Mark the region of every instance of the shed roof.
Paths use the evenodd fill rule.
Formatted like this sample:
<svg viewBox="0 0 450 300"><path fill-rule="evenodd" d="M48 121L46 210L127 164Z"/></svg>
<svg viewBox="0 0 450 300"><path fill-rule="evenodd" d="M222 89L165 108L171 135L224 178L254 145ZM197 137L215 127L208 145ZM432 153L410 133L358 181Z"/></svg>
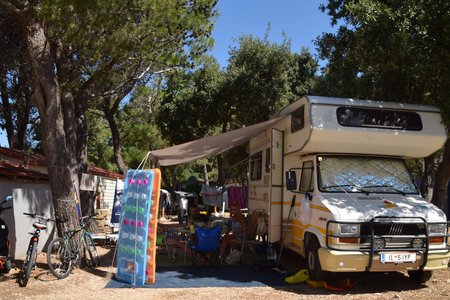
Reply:
<svg viewBox="0 0 450 300"><path fill-rule="evenodd" d="M16 172L22 172L28 171L27 176L33 177L33 174L39 177L38 174L47 176L47 174L41 173L34 171L28 169L28 166L32 166L45 167L47 166L45 157L41 155L29 152L23 150L11 149L3 147L0 147L0 156L3 156L3 162L0 159L0 162L6 165L1 168L5 170L0 172L12 172L12 168L17 168ZM108 170L94 166L89 166L87 173L93 175L117 179L122 179L124 176L118 173L112 172ZM22 161L22 164L15 164L8 160L9 157L15 160Z"/></svg>
<svg viewBox="0 0 450 300"><path fill-rule="evenodd" d="M1 162L0 160L0 176L11 177L23 179L30 179L48 181L48 176L49 175L25 168L21 165L5 162Z"/></svg>

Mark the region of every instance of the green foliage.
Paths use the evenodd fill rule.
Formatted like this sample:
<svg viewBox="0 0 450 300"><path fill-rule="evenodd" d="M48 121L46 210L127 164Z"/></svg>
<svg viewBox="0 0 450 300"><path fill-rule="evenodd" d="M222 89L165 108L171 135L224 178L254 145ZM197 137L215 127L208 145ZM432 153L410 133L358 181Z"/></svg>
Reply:
<svg viewBox="0 0 450 300"><path fill-rule="evenodd" d="M146 68L150 61L155 62L159 68L169 65L184 65L208 49L211 45L210 34L216 13L214 9L215 1L210 0L194 1L180 1L162 0L158 1L140 0L112 1L81 1L53 0L43 2L41 13L47 23L48 33L52 39L60 41L71 48L71 60L81 66L83 70L83 75L88 76L112 63L115 70L114 74L120 77L120 71L131 65L135 65L137 61L148 62L141 67Z"/></svg>
<svg viewBox="0 0 450 300"><path fill-rule="evenodd" d="M155 122L152 109L148 102L154 93L149 87L142 87L133 94L131 99L120 111L117 116L119 125L122 135L121 144L122 142L122 151L125 161L130 168L137 168L148 151L164 148L168 145L163 138Z"/></svg>
<svg viewBox="0 0 450 300"><path fill-rule="evenodd" d="M20 37L20 25L16 19L7 14L6 10L0 9L0 58L0 99L0 128L5 130L7 134L10 147L15 149L26 150L34 147L33 139L36 135L36 126L37 112L32 103L30 84L30 67L28 62L22 60L26 55L25 41Z"/></svg>
<svg viewBox="0 0 450 300"><path fill-rule="evenodd" d="M172 73L167 79L166 86L160 108L158 109L157 121L164 136L173 144L179 144L185 142L211 134L216 124L217 112L214 108L216 106L217 96L223 81L223 75L217 62L213 58L208 58L200 67L192 71L181 71Z"/></svg>
<svg viewBox="0 0 450 300"><path fill-rule="evenodd" d="M163 139L159 130L154 120L153 108L150 102L155 92L148 87L141 87L136 89L126 104L120 108L116 116L121 135L121 151L126 164L131 168L137 168L149 150L164 148L168 143ZM107 123L100 112L92 110L88 115L89 125L89 144L88 149L90 162L100 167L118 171L114 163L114 154L112 146L112 141L111 132Z"/></svg>
<svg viewBox="0 0 450 300"><path fill-rule="evenodd" d="M111 132L107 123L101 116L101 113L97 111L91 111L87 113L88 126L89 130L88 157L89 157L88 161L93 165L113 171L118 171L114 163L114 155L112 147L111 136Z"/></svg>
<svg viewBox="0 0 450 300"><path fill-rule="evenodd" d="M231 183L246 183L247 181L248 158L249 154L247 145L244 144L228 151L227 151L222 154L223 158L223 168L224 176L225 180Z"/></svg>
<svg viewBox="0 0 450 300"><path fill-rule="evenodd" d="M20 1L3 1L0 17L0 52L5 61L17 61L19 66L27 66L22 26L32 19L37 20L43 27L54 61L49 72L56 72L59 90L57 94L72 99L77 109L77 122L84 119L85 108L91 108L92 112L87 114L94 120L88 120L90 129L89 155L91 160L102 166L108 166L112 155L108 149L112 144L110 136L106 133L103 121L97 122L100 112L109 117L117 112L120 103L137 86L144 85L154 79L155 74L167 72L179 68L189 68L195 65L204 52L212 46L211 32L217 16L215 8L216 0L181 1L163 0L113 0L109 1L65 0L46 0L27 3ZM159 134L152 123L146 120L133 126L124 122L122 131L130 130L143 139L154 133L154 138L135 141L125 140L126 146L124 153L133 157L125 159L133 165L140 154L151 148L158 148L161 144ZM31 82L22 83L24 89L30 89ZM20 70L21 75L30 74L29 69ZM78 139L86 134L78 130ZM125 111L125 117L132 112ZM139 152L136 147L143 147Z"/></svg>
<svg viewBox="0 0 450 300"><path fill-rule="evenodd" d="M280 45L246 35L239 38L239 47L231 49L230 56L229 65L227 69L227 80L223 92L223 100L219 108L222 116L222 124L231 123L235 123L245 125L251 124L268 119L274 113L294 99L294 95L289 82L290 69L294 64L287 40Z"/></svg>
<svg viewBox="0 0 450 300"><path fill-rule="evenodd" d="M306 49L302 49L301 54L291 53L289 40L286 40L280 45L256 38L252 36L242 36L239 40L239 46L231 49L229 65L225 70L221 70L213 58L204 58L203 65L190 72L182 71L170 74L167 78L162 102L158 114L157 121L164 136L168 138L171 144L178 144L206 136L227 131L268 119L284 106L311 90L317 67L317 63ZM241 182L245 180L247 151L244 146L222 154L223 171L226 178Z"/></svg>
<svg viewBox="0 0 450 300"><path fill-rule="evenodd" d="M322 80L316 89L318 93L329 95L366 98L391 101L432 104L440 106L447 128L450 122L450 67L450 2L445 0L425 0L421 1L407 0L362 0L356 1L330 0L327 5L321 8L332 17L332 23L340 25L336 34L323 34L317 41L320 57L329 61Z"/></svg>

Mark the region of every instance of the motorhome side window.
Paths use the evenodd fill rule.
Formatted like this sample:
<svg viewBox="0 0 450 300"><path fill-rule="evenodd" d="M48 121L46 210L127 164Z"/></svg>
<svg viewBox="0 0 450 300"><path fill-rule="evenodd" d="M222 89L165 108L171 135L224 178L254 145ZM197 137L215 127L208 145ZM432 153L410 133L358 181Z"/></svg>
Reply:
<svg viewBox="0 0 450 300"><path fill-rule="evenodd" d="M300 130L304 128L304 106L301 106L301 107L294 111L291 116L291 133L293 133Z"/></svg>
<svg viewBox="0 0 450 300"><path fill-rule="evenodd" d="M250 180L261 180L262 176L262 151L259 152L255 154L250 157Z"/></svg>
<svg viewBox="0 0 450 300"><path fill-rule="evenodd" d="M420 115L414 112L399 111L361 108L345 107L339 107L337 110L337 118L338 122L341 126L354 127L368 127L372 128L395 129L415 131L421 131L423 127L421 120Z"/></svg>
<svg viewBox="0 0 450 300"><path fill-rule="evenodd" d="M312 180L313 176L313 162L311 161L305 161L303 164L302 169L299 190L303 192L312 192L314 189Z"/></svg>
<svg viewBox="0 0 450 300"><path fill-rule="evenodd" d="M271 159L270 154L270 148L268 148L266 149L265 162L265 171L266 173L270 173L270 163Z"/></svg>

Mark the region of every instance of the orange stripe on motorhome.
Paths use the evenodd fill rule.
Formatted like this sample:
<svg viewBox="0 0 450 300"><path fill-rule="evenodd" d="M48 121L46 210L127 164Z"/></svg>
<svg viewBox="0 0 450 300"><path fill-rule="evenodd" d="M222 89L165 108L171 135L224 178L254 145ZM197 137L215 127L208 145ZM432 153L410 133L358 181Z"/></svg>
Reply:
<svg viewBox="0 0 450 300"><path fill-rule="evenodd" d="M330 210L324 206L316 205L310 205L311 208L323 211L330 212ZM272 204L277 205L291 205L291 202L283 202L275 201L277 202L272 202ZM296 204L295 202L295 206L299 206L302 204L297 202Z"/></svg>
<svg viewBox="0 0 450 300"><path fill-rule="evenodd" d="M313 209L322 210L320 211L330 212L328 208L323 206L314 205L310 205L311 208Z"/></svg>
<svg viewBox="0 0 450 300"><path fill-rule="evenodd" d="M298 237L302 237L304 233L305 230L303 228L299 227L293 227L292 231L292 235Z"/></svg>
<svg viewBox="0 0 450 300"><path fill-rule="evenodd" d="M322 234L326 234L326 229L313 224L303 224L297 220L293 220L292 224L293 223L296 226L300 227L301 229L306 230L307 227L313 227L319 230Z"/></svg>
<svg viewBox="0 0 450 300"><path fill-rule="evenodd" d="M284 201L286 202L281 202L282 205L285 205L290 206L291 204L291 202L290 202ZM302 204L301 203L297 202L296 201L295 206L299 206L298 207Z"/></svg>

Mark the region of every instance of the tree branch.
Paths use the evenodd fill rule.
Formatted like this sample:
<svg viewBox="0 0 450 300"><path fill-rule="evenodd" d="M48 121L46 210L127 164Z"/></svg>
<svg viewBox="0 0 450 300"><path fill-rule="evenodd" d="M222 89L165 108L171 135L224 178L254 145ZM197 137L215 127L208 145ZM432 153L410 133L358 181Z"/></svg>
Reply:
<svg viewBox="0 0 450 300"><path fill-rule="evenodd" d="M1 0L0 1L0 6L2 6L7 10L13 13L17 16L21 18L23 17L22 10L20 10L9 2Z"/></svg>
<svg viewBox="0 0 450 300"><path fill-rule="evenodd" d="M82 99L82 96L88 88L94 84L97 78L104 74L107 70L111 69L116 62L116 58L113 58L107 65L102 68L98 70L92 75L91 75L87 81L85 81L79 89L74 97L75 101Z"/></svg>

